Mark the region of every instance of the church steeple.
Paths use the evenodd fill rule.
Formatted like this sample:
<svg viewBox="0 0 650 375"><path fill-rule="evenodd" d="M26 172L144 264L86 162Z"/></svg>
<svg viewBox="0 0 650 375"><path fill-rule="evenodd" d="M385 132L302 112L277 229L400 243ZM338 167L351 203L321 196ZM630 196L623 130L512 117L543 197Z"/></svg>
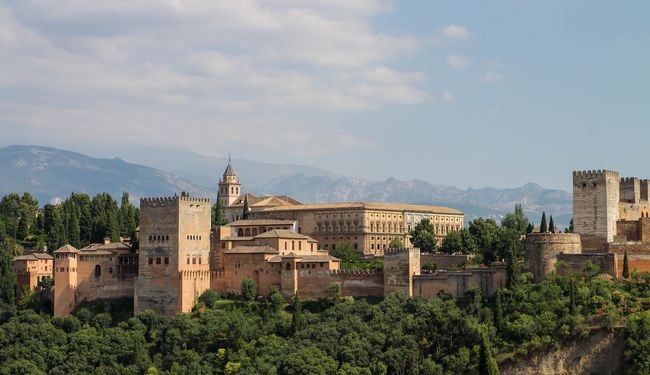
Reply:
<svg viewBox="0 0 650 375"><path fill-rule="evenodd" d="M240 190L241 186L239 179L232 165L230 154L229 157L228 164L218 185L219 187L219 192L218 196L221 201L221 207L229 207L239 198L241 194Z"/></svg>

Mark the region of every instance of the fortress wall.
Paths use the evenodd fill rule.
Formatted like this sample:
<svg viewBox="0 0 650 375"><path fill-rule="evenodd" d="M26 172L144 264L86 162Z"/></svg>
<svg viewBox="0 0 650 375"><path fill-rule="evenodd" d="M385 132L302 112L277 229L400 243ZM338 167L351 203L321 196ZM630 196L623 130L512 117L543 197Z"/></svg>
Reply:
<svg viewBox="0 0 650 375"><path fill-rule="evenodd" d="M528 267L533 273L535 280L539 281L546 275L555 271L555 267L558 254L579 254L582 250L581 240L580 235L573 233L566 234L564 233L531 233L526 236L525 249L525 256Z"/></svg>
<svg viewBox="0 0 650 375"><path fill-rule="evenodd" d="M589 261L600 268L601 272L616 277L621 274L617 270L617 263L623 259L619 258L615 254L605 253L592 253L590 254L558 254L557 260L566 265L566 269L562 267L557 270L559 274L563 274L567 272L583 272Z"/></svg>
<svg viewBox="0 0 650 375"><path fill-rule="evenodd" d="M619 276L622 275L624 254L627 252L628 258L628 264L630 272L635 270L638 272L650 272L650 243L634 242L635 243L628 242L626 243L613 243L609 244L609 251L617 256L618 261L617 264L617 271Z"/></svg>
<svg viewBox="0 0 650 375"><path fill-rule="evenodd" d="M315 299L328 297L328 289L333 286L338 286L340 295L343 296L361 297L372 296L382 297L384 292L383 277L383 273L378 271L358 270L335 270L317 269L301 270L298 273L298 295L302 298Z"/></svg>
<svg viewBox="0 0 650 375"><path fill-rule="evenodd" d="M617 222L617 233L614 239L616 242L637 241L639 240L639 221L621 220Z"/></svg>
<svg viewBox="0 0 650 375"><path fill-rule="evenodd" d="M442 269L447 270L453 268L459 268L471 261L472 255L454 254L420 254L420 265L422 266L428 263L434 263L438 265L438 269Z"/></svg>
<svg viewBox="0 0 650 375"><path fill-rule="evenodd" d="M435 298L440 291L451 295L456 298L460 298L470 289L475 288L479 288L484 296L489 297L493 295L499 288L505 287L507 276L505 265L500 264L493 267L481 269L475 269L464 271L452 271L450 272L442 271L432 274L414 276L413 281L413 292L414 296L421 296L425 298Z"/></svg>

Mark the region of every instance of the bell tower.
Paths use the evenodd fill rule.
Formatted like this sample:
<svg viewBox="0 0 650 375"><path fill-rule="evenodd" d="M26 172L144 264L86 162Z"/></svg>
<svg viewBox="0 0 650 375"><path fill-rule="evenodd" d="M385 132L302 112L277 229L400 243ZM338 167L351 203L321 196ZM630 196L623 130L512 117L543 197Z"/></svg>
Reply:
<svg viewBox="0 0 650 375"><path fill-rule="evenodd" d="M232 167L230 155L229 156L229 162L218 185L219 189L218 194L220 200L221 205L223 208L231 206L240 196L241 194L240 190L241 186L239 179L233 167Z"/></svg>

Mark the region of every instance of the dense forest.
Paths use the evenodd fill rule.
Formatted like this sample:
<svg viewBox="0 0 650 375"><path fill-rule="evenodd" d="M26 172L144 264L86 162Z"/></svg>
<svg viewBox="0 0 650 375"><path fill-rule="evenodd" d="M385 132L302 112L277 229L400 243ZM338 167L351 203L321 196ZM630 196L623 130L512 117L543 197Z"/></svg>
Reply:
<svg viewBox="0 0 650 375"><path fill-rule="evenodd" d="M136 238L136 230L138 223L138 209L130 203L128 193L123 193L120 206L108 193L98 194L92 197L82 193L73 193L65 200L57 204L46 204L41 209L38 202L31 194L27 193L20 195L13 193L4 196L0 202L0 242L9 242L13 253L18 254L24 249L42 249L46 247L51 252L66 244L70 244L78 248L84 247L91 243L100 243L106 236L112 241L119 241L120 237L127 238Z"/></svg>
<svg viewBox="0 0 650 375"><path fill-rule="evenodd" d="M95 301L84 303L69 317L52 317L46 309L27 300L15 301L15 277L10 270L14 246L39 238L43 240L95 242L106 236L128 234L137 220L137 210L128 204L126 195L120 207L109 196L101 194L92 198L72 194L66 201L39 211L29 195L5 197L0 205L3 238L0 244L0 374L253 374L498 374L497 364L556 348L596 330L625 330L627 353L631 374L650 374L650 274L633 273L625 280L609 280L591 263L582 271L552 276L539 283L532 283L530 274L521 269L522 248L521 235L531 226L520 207L498 224L493 219L477 219L451 239L449 235L439 247L449 251L472 252L483 263L504 258L508 263L508 286L488 299L476 288L457 301L444 293L431 300L394 295L382 300L369 298L343 298L334 292L329 298L313 301L287 300L276 290L263 298L257 297L256 287L251 280L243 280L241 295L221 295L210 290L201 296L192 313L167 317L148 311L131 318L132 300ZM430 223L425 223L412 236L420 236L423 246L431 246ZM34 221L21 219L33 215Z"/></svg>

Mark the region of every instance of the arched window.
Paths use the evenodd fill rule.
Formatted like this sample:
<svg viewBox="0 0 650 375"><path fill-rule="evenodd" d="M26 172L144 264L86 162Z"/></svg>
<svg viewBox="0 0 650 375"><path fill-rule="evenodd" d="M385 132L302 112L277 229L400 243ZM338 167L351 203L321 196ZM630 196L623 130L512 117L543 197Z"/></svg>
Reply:
<svg viewBox="0 0 650 375"><path fill-rule="evenodd" d="M101 276L101 269L100 265L96 265L94 271L95 277L97 278Z"/></svg>
<svg viewBox="0 0 650 375"><path fill-rule="evenodd" d="M244 230L241 228L239 228L237 234L238 232L238 237L243 237L244 235Z"/></svg>
<svg viewBox="0 0 650 375"><path fill-rule="evenodd" d="M245 231L245 236L247 236L247 237L251 235L250 230L250 228L246 228Z"/></svg>

